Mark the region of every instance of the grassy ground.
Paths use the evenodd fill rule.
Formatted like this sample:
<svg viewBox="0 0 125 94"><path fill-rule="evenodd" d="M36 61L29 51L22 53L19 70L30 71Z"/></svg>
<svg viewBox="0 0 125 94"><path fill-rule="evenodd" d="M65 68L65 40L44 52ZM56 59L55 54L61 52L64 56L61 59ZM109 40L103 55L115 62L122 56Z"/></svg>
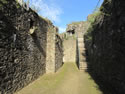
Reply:
<svg viewBox="0 0 125 94"><path fill-rule="evenodd" d="M57 73L53 74L46 74L42 76L37 80L32 83L17 93L15 94L102 94L101 91L99 91L98 87L91 78L85 71L83 72L79 71L76 66L75 63L65 63L63 66Z"/></svg>

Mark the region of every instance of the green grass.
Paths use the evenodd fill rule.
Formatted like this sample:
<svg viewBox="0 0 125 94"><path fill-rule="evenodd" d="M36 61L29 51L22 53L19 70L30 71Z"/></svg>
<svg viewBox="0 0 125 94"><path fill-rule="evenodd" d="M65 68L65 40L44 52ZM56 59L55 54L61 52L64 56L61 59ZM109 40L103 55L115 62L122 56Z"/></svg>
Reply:
<svg viewBox="0 0 125 94"><path fill-rule="evenodd" d="M61 68L63 68L63 70L59 70L60 72L61 73L58 72L54 74L51 73L51 74L44 75L41 80L42 80L42 85L50 88L56 88L59 84L60 82L61 84L62 79L64 79L67 69L67 67L69 66L65 65Z"/></svg>
<svg viewBox="0 0 125 94"><path fill-rule="evenodd" d="M50 74L46 74L41 77L37 80L32 83L17 93L15 94L101 94L100 91L97 90L97 86L93 80L91 78L88 73L84 72L80 72L76 66L76 64L71 62L67 62L69 63L65 63L61 69L56 73Z"/></svg>
<svg viewBox="0 0 125 94"><path fill-rule="evenodd" d="M46 92L53 92L53 89L56 89L58 86L59 85L63 82L62 81L64 78L66 74L68 68L67 64L64 64L64 65L58 72L54 73L46 74L41 77L37 80L36 80L34 85L34 82L29 85L23 89L18 93L17 94L35 94L35 91L40 91L44 94L44 93L47 94L49 94ZM32 93L31 92L32 90Z"/></svg>

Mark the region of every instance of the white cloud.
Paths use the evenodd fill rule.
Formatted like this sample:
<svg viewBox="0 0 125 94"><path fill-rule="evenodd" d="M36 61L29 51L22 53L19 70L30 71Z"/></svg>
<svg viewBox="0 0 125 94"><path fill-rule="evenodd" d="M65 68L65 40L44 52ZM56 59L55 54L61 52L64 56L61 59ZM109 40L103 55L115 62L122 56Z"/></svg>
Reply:
<svg viewBox="0 0 125 94"><path fill-rule="evenodd" d="M30 0L30 5L34 5L35 7L39 9L39 14L45 17L46 17L52 21L58 23L56 22L60 22L60 16L62 12L61 8L57 6L55 1L51 2L53 1L49 2L44 1L46 0Z"/></svg>
<svg viewBox="0 0 125 94"><path fill-rule="evenodd" d="M66 28L59 27L59 32L62 33L66 31Z"/></svg>

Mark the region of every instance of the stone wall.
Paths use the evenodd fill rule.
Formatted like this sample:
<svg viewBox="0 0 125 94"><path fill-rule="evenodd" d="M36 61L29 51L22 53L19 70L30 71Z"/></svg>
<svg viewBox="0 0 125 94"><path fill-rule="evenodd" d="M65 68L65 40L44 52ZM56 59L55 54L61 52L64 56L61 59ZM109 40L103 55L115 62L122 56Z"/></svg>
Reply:
<svg viewBox="0 0 125 94"><path fill-rule="evenodd" d="M64 64L66 62L76 62L76 39L73 37L69 37L68 39L64 39L63 43L64 49L64 55L63 60Z"/></svg>
<svg viewBox="0 0 125 94"><path fill-rule="evenodd" d="M36 13L29 8L29 10L25 10L28 9L19 5L16 1L12 0L4 0L0 1L0 93L5 94L9 94L17 91L21 89L28 84L36 79L41 75L45 73L46 69L46 58L47 54L52 54L50 53L46 53L47 41L48 35L47 37L47 32L49 32L49 27L54 27L51 22L45 19L38 16L37 13ZM57 51L55 54L57 53L61 56L62 56L62 49L59 54ZM60 62L58 61L57 63L61 63L62 65L61 57L59 58ZM57 67L58 69L61 65L60 65ZM57 47L56 46L58 52L58 45ZM55 37L56 40L56 35L54 35ZM59 40L60 42L61 44L61 40Z"/></svg>
<svg viewBox="0 0 125 94"><path fill-rule="evenodd" d="M93 25L91 30L85 37L85 41L87 50L88 60L88 66L90 73L92 73L101 84L100 86L102 86L104 84L107 89L105 90L109 90L113 93L104 93L107 94L125 94L125 74L124 76L125 70L125 29L125 1L123 0L104 0L104 2L102 6L101 7L101 11L99 17L98 15Z"/></svg>
<svg viewBox="0 0 125 94"><path fill-rule="evenodd" d="M49 27L49 32L47 32L47 38L48 36L47 41L47 54L46 63L47 61L46 66L46 73L53 73L57 71L63 64L63 48L62 41L60 37L57 32L58 32L57 28L53 27Z"/></svg>
<svg viewBox="0 0 125 94"><path fill-rule="evenodd" d="M72 22L72 23L67 25L66 33L67 32L68 33L70 31L74 31L75 33L74 34L76 37L81 36L83 37L83 33L85 32L88 27L88 22L82 21L78 22ZM67 35L68 37L68 34Z"/></svg>
<svg viewBox="0 0 125 94"><path fill-rule="evenodd" d="M82 22L72 22L72 23L67 25L66 33L61 34L62 39L65 41L63 42L64 48L64 56L63 61L66 62L76 62L79 67L79 57L80 59L79 52L80 54L79 49L78 40L81 38L83 38L83 34L84 34L88 27L88 22L80 21ZM67 33L70 31L74 31L75 33L71 35Z"/></svg>
<svg viewBox="0 0 125 94"><path fill-rule="evenodd" d="M47 41L47 54L46 63L47 61L46 66L46 73L54 73L55 71L55 36L56 36L55 32L54 27L50 27L49 30L49 32L47 32L47 38L48 36Z"/></svg>
<svg viewBox="0 0 125 94"><path fill-rule="evenodd" d="M59 35L60 34L56 34L56 38L55 45L56 48L55 49L56 53L55 51L55 71L57 71L63 64L63 58L64 54L63 51L64 53L63 48L63 42Z"/></svg>

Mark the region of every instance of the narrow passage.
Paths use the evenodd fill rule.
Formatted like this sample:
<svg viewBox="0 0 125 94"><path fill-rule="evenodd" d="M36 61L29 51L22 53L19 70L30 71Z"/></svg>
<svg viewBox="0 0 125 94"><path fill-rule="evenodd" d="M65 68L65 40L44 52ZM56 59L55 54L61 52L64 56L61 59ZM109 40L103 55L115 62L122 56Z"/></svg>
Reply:
<svg viewBox="0 0 125 94"><path fill-rule="evenodd" d="M77 68L76 64L74 63L65 63L63 66L57 73L53 74L46 74L42 76L37 80L30 84L26 87L24 88L20 91L15 94L102 94L100 90L99 91L98 87L91 78L87 72L83 71L79 71Z"/></svg>

